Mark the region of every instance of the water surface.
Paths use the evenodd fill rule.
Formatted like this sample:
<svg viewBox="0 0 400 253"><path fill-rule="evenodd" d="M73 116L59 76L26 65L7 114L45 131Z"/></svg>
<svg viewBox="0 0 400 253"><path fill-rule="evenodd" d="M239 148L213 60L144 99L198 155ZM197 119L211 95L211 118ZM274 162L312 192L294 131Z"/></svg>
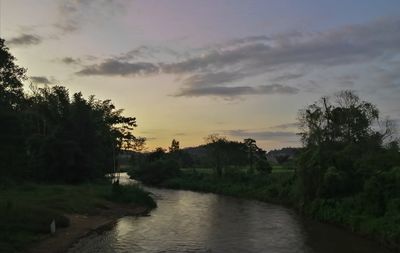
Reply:
<svg viewBox="0 0 400 253"><path fill-rule="evenodd" d="M327 225L309 221L303 219L291 210L281 206L255 201L245 200L212 194L206 194L187 191L147 188L149 191L153 192L157 200L158 208L145 217L126 217L119 219L114 228L99 235L95 234L83 239L72 248L68 253L97 252L114 253L141 252L145 253L178 252L194 252L243 253L247 252L294 253L386 253L390 252L372 242L359 237L349 232Z"/></svg>

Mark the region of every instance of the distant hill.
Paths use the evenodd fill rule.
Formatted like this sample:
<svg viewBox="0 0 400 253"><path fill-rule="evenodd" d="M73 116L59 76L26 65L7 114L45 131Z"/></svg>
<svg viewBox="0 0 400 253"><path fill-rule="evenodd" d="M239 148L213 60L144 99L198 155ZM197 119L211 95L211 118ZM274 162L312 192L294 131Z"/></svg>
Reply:
<svg viewBox="0 0 400 253"><path fill-rule="evenodd" d="M273 162L271 163L281 164L291 160L295 157L294 156L300 152L301 148L286 147L281 149L275 149L270 151L266 154L268 161ZM201 146L182 148L181 151L189 155L192 164L196 164L198 166L206 166L208 162L206 145L199 145ZM122 151L117 158L119 166L124 169L130 167L131 160L131 156L137 154L141 155L145 155L146 153L137 152L133 151Z"/></svg>
<svg viewBox="0 0 400 253"><path fill-rule="evenodd" d="M183 148L182 151L183 151L194 157L201 157L206 156L206 151L207 153L206 147L205 145L201 145L196 147L191 147Z"/></svg>

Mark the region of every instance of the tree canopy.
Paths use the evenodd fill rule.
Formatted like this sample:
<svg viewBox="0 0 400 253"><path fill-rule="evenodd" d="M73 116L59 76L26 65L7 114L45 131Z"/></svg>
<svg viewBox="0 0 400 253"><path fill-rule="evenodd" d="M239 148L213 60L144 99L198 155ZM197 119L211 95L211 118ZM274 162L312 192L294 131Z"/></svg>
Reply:
<svg viewBox="0 0 400 253"><path fill-rule="evenodd" d="M71 183L85 181L103 177L105 173L110 172L113 166L113 156L123 149L133 149L142 147L146 139L134 137L132 131L136 125L136 118L123 116L123 110L115 108L110 100L100 100L92 96L85 98L80 92L72 94L65 87L59 86L32 87L30 94L23 92L23 82L26 78L24 69L15 64L15 59L4 44L4 40L0 39L0 159L0 171L5 178L62 181Z"/></svg>
<svg viewBox="0 0 400 253"><path fill-rule="evenodd" d="M305 148L299 158L299 175L305 198L310 200L323 197L352 195L362 191L367 186L368 182L379 175L388 171L399 164L399 157L397 141L389 138L391 133L390 124L383 124L384 129L378 129L380 119L378 110L375 105L361 100L353 91L342 91L332 98L324 97L299 112L299 119L302 130L300 134Z"/></svg>

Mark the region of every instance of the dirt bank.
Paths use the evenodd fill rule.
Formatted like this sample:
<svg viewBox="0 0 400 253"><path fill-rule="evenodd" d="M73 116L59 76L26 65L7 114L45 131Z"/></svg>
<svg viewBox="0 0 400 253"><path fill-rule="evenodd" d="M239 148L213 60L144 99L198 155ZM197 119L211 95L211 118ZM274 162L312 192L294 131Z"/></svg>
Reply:
<svg viewBox="0 0 400 253"><path fill-rule="evenodd" d="M57 229L56 234L48 236L38 243L31 246L28 252L31 253L64 253L75 243L80 239L88 235L93 232L108 229L114 225L118 218L125 216L135 216L147 214L148 209L144 207L117 204L113 203L109 203L106 208L97 210L96 215L66 214L70 221L69 227L65 228Z"/></svg>

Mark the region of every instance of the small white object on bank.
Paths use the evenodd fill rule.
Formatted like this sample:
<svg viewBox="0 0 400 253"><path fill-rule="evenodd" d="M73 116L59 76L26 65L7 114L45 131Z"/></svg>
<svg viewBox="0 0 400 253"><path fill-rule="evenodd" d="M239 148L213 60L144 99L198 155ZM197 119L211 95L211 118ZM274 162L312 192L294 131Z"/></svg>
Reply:
<svg viewBox="0 0 400 253"><path fill-rule="evenodd" d="M51 234L54 234L56 231L56 227L55 220L53 219L50 225L50 230Z"/></svg>

